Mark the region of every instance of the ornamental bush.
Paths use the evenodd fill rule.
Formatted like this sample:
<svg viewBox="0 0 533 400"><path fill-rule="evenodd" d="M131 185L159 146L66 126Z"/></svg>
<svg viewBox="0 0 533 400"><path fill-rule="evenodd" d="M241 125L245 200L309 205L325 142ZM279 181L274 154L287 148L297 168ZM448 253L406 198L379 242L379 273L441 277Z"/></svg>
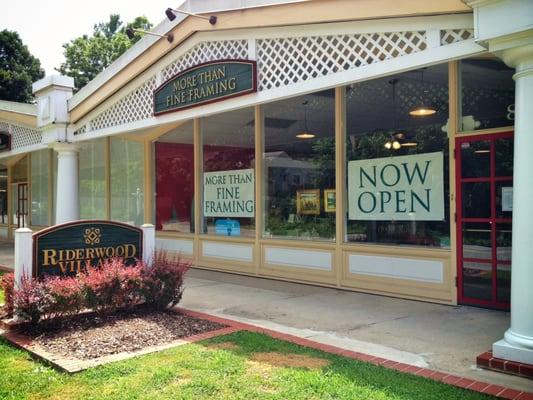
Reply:
<svg viewBox="0 0 533 400"><path fill-rule="evenodd" d="M131 307L141 302L142 272L144 266L140 263L129 267L125 266L123 259L111 259L103 262L101 266L97 267L88 266L85 272L80 274L78 278L82 283L84 290L85 303L87 307L101 314L114 311L120 308Z"/></svg>
<svg viewBox="0 0 533 400"><path fill-rule="evenodd" d="M184 276L190 266L190 262L183 261L179 256L170 257L168 253L164 251L157 251L151 264L143 267L143 295L145 303L150 306L159 309L163 309L178 304L181 299L183 292L183 284Z"/></svg>
<svg viewBox="0 0 533 400"><path fill-rule="evenodd" d="M7 317L13 317L13 301L14 279L14 273L7 273L0 277L0 290L2 290L4 294L4 311Z"/></svg>
<svg viewBox="0 0 533 400"><path fill-rule="evenodd" d="M81 281L74 277L51 277L44 280L44 290L49 296L48 308L44 310L43 318L50 319L72 315L78 313L84 306L83 287Z"/></svg>
<svg viewBox="0 0 533 400"><path fill-rule="evenodd" d="M7 274L0 280L0 287L4 290L7 309L21 318L35 324L41 321L49 321L74 315L85 309L89 309L99 314L103 314L126 308L130 308L143 303L158 310L178 304L182 297L184 276L190 266L190 262L184 262L178 257L170 257L167 252L158 251L149 265L138 262L132 266L126 266L123 260L118 258L107 260L97 267L88 266L86 270L75 277L48 277L43 279L23 278L20 287L14 289L13 274Z"/></svg>

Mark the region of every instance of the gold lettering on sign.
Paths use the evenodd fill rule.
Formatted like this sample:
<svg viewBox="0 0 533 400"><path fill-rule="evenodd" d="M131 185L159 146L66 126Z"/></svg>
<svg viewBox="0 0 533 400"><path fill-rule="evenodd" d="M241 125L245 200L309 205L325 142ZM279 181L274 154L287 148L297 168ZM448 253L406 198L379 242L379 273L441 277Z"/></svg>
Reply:
<svg viewBox="0 0 533 400"><path fill-rule="evenodd" d="M226 77L226 66L221 66L216 68L200 72L195 75L179 78L172 83L173 92L166 97L166 106L169 107L203 100L212 96L225 94L236 89L236 77Z"/></svg>

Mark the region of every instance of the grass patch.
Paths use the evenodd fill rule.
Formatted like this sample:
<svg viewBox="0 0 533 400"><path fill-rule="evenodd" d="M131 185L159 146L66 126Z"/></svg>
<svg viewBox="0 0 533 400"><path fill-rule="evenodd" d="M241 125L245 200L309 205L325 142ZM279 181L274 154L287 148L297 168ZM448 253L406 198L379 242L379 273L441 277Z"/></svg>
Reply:
<svg viewBox="0 0 533 400"><path fill-rule="evenodd" d="M426 379L389 370L385 368L306 348L258 334L243 331L209 340L95 368L75 375L60 373L45 365L31 360L25 352L13 348L4 341L0 339L0 399L59 399L63 400L80 399L196 399L326 399L427 400L432 399L453 400L488 399L492 397L445 385Z"/></svg>

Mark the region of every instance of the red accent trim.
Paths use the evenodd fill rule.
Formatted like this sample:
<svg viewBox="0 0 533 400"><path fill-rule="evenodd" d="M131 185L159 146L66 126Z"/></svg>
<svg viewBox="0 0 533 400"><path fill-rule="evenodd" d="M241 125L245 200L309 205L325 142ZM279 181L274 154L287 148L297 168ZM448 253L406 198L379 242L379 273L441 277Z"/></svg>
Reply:
<svg viewBox="0 0 533 400"><path fill-rule="evenodd" d="M152 97L154 116L157 116L173 112L177 112L199 106L210 104L216 102L257 92L257 64L255 60L235 59L226 59L222 60L216 60L202 63L186 69L176 74L167 80L157 88L155 89ZM171 81L195 69L203 67L207 65L216 64L222 64L224 63L238 63L247 64L252 66L252 88L232 94L211 99L175 109L156 112L155 105L155 95L161 90Z"/></svg>
<svg viewBox="0 0 533 400"><path fill-rule="evenodd" d="M457 219L456 224L457 236L457 294L459 303L505 310L509 309L510 303L497 300L498 289L497 284L497 265L510 265L510 261L498 261L497 256L496 239L497 225L500 223L512 223L512 218L500 218L496 216L496 182L507 181L512 181L513 177L505 176L495 176L495 169L496 165L495 156L495 141L504 138L514 138L513 132L504 132L496 134L456 137L455 148L457 152L456 161L456 209ZM492 300L485 300L473 298L465 296L463 288L464 282L462 269L464 261L470 261L491 264L492 268L492 284L491 288ZM491 253L492 259L489 260L463 257L463 239L462 226L464 222L491 223L491 240L492 244ZM475 178L462 178L462 159L461 144L466 143L479 142L477 141L486 141L490 142L490 174L488 177ZM488 218L463 218L462 197L462 183L486 182L490 184L490 202L491 216Z"/></svg>
<svg viewBox="0 0 533 400"><path fill-rule="evenodd" d="M140 253L142 257L144 241L144 237L142 229L136 227L131 225L120 222L115 221L101 220L79 220L56 225L46 228L37 232L32 235L33 242L32 247L32 254L33 252L32 263L33 264L32 271L33 277L37 277L37 261L38 257L37 250L38 241L41 237L46 235L68 227L85 224L101 224L117 226L128 229L140 234Z"/></svg>

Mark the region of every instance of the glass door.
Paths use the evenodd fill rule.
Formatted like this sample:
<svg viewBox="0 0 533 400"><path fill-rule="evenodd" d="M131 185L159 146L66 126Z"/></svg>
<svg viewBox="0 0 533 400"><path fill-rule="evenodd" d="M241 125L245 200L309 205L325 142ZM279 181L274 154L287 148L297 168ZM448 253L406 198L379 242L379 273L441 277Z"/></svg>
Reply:
<svg viewBox="0 0 533 400"><path fill-rule="evenodd" d="M480 135L456 139L457 206L458 280L458 299L460 303L508 310L510 301L512 216L513 164L513 137L512 132L492 135Z"/></svg>
<svg viewBox="0 0 533 400"><path fill-rule="evenodd" d="M17 183L11 185L12 192L13 206L13 224L15 229L23 227L27 227L28 219L28 184L24 182L25 183Z"/></svg>

